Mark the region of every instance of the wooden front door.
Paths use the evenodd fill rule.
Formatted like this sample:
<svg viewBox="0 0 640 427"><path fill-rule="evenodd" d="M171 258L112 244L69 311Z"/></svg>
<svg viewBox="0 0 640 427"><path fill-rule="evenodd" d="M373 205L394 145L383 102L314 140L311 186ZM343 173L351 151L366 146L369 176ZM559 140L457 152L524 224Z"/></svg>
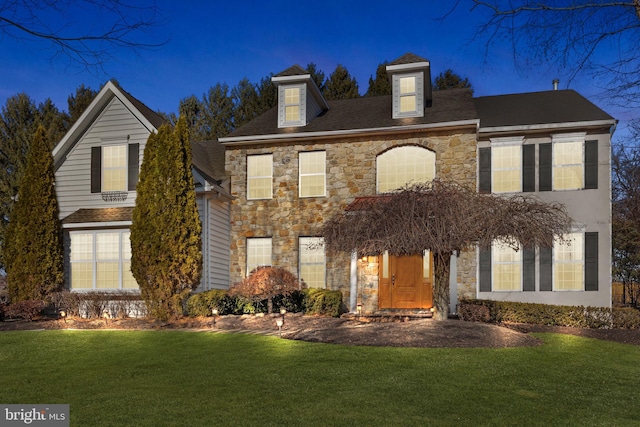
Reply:
<svg viewBox="0 0 640 427"><path fill-rule="evenodd" d="M408 309L427 309L433 306L431 273L432 269L432 258L428 252L424 257L419 255L409 256L380 256L379 267L379 308Z"/></svg>

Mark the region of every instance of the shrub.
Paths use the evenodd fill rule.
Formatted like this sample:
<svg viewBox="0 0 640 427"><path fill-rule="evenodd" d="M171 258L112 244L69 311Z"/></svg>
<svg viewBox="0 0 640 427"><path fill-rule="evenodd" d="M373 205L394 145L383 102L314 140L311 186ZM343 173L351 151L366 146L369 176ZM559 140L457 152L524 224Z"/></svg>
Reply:
<svg viewBox="0 0 640 427"><path fill-rule="evenodd" d="M187 302L187 314L192 317L201 316L212 316L212 308L217 308L220 315L227 314L233 314L235 311L236 304L233 298L228 295L226 290L218 290L214 289L200 293L191 295Z"/></svg>
<svg viewBox="0 0 640 427"><path fill-rule="evenodd" d="M337 317L343 312L342 295L341 291L335 291L324 289L319 289L311 288L303 291L305 295L304 300L304 310L306 314L327 315Z"/></svg>
<svg viewBox="0 0 640 427"><path fill-rule="evenodd" d="M4 310L5 315L10 318L20 318L25 319L31 321L36 317L41 314L42 310L46 307L46 303L41 300L24 300L7 305Z"/></svg>
<svg viewBox="0 0 640 427"><path fill-rule="evenodd" d="M600 307L568 306L484 300L464 300L459 304L458 311L462 320L473 321L481 321L495 323L507 322L537 324L551 326L563 326L601 329L612 328L615 324L615 317L611 309Z"/></svg>
<svg viewBox="0 0 640 427"><path fill-rule="evenodd" d="M53 303L57 311L65 311L68 316L74 316L90 318L97 318L102 317L105 311L113 318L140 317L145 317L147 313L146 307L139 294L127 292L71 292L65 290L52 295Z"/></svg>
<svg viewBox="0 0 640 427"><path fill-rule="evenodd" d="M265 300L267 301L267 312L271 313L273 306L273 298L279 295L286 296L297 290L301 289L303 285L295 275L283 268L279 267L263 267L255 270L246 278L240 282L233 285L229 291L229 295L243 297L249 299L254 305L258 305Z"/></svg>
<svg viewBox="0 0 640 427"><path fill-rule="evenodd" d="M612 313L613 321L613 325L615 328L636 329L640 329L640 311L634 308L613 308Z"/></svg>

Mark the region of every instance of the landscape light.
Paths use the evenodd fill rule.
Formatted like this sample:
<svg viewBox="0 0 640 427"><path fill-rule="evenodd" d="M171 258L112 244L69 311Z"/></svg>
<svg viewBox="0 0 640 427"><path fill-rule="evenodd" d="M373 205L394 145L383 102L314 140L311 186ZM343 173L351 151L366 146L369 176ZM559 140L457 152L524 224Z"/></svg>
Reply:
<svg viewBox="0 0 640 427"><path fill-rule="evenodd" d="M284 322L283 318L279 318L276 320L276 324L278 328L280 337L282 337L282 332L281 330L284 323Z"/></svg>
<svg viewBox="0 0 640 427"><path fill-rule="evenodd" d="M213 320L213 326L215 329L216 325L216 318L218 314L218 310L217 308L213 308L212 310Z"/></svg>

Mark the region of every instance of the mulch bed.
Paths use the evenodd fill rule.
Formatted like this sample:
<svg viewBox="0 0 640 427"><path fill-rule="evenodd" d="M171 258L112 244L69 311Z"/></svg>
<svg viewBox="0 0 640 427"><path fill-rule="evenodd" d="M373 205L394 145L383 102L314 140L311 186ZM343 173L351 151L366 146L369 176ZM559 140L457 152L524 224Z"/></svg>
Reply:
<svg viewBox="0 0 640 427"><path fill-rule="evenodd" d="M186 318L171 322L163 322L147 319L90 319L70 318L65 321L60 319L42 319L33 321L11 320L0 323L0 331L23 330L84 329L157 330L192 330L214 332L250 333L279 336L288 339L337 344L366 346L475 348L482 347L496 348L505 347L536 346L542 343L529 332L548 332L569 334L636 345L640 345L640 330L614 329L589 329L520 324L496 325L456 320L437 321L429 319L387 322L365 322L354 319L307 316L292 314L285 315L284 325L279 331L275 321L280 315L217 316L215 324L212 318Z"/></svg>

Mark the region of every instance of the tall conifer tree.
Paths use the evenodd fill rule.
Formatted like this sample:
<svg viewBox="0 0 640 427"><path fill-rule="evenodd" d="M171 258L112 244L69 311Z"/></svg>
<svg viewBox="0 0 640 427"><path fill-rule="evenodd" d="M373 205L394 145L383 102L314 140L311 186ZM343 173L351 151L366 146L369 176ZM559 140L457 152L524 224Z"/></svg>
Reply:
<svg viewBox="0 0 640 427"><path fill-rule="evenodd" d="M25 171L20 182L20 187L6 234L5 255L9 294L12 302L32 299L47 300L50 295L61 288L64 280L63 269L63 251L61 230L57 200L55 191L53 159L49 142L47 138L47 132L43 126L39 126L30 145Z"/></svg>
<svg viewBox="0 0 640 427"><path fill-rule="evenodd" d="M201 277L202 261L201 223L198 212L193 178L191 169L192 159L188 128L184 118L180 117L174 130L168 125L161 126L157 134L151 134L147 142L140 174L131 230L132 259L131 264L132 272L141 289L141 294L153 316L162 320L182 315L182 304L192 289L196 288Z"/></svg>
<svg viewBox="0 0 640 427"><path fill-rule="evenodd" d="M351 76L347 69L343 66L339 64L326 82L323 94L327 100L335 100L357 98L360 96L358 90L358 85L355 78Z"/></svg>

